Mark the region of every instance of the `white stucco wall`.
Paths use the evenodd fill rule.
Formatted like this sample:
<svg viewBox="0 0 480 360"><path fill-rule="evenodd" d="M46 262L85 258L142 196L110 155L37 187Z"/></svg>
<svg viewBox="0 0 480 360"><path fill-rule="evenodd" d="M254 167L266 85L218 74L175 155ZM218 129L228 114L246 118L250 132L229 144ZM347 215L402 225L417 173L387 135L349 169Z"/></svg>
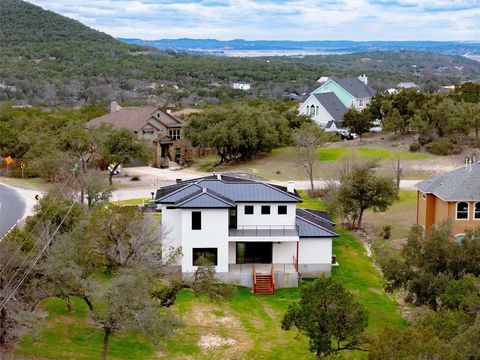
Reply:
<svg viewBox="0 0 480 360"><path fill-rule="evenodd" d="M218 263L216 269L217 272L228 272L229 251L228 234L228 209L181 209L182 227L182 249L183 253L182 264L182 272L193 272L197 269L192 263L192 248L217 248ZM192 230L192 211L201 211L202 215L201 223L201 230Z"/></svg>
<svg viewBox="0 0 480 360"><path fill-rule="evenodd" d="M331 264L332 248L332 238L300 238L299 249L299 264Z"/></svg>
<svg viewBox="0 0 480 360"><path fill-rule="evenodd" d="M237 224L239 229L246 228L249 226L266 226L264 227L273 226L287 226L290 228L295 225L296 209L296 203L290 203L280 204L278 203L242 203L237 205ZM278 205L287 205L287 215L278 215ZM266 205L270 206L270 215L261 215L261 205ZM254 215L249 215L245 214L245 206L254 206Z"/></svg>
<svg viewBox="0 0 480 360"><path fill-rule="evenodd" d="M230 242L228 246L229 246L229 264L235 264L236 262L236 242Z"/></svg>
<svg viewBox="0 0 480 360"><path fill-rule="evenodd" d="M294 258L296 258L296 251L297 241L293 242L279 242L281 243L273 242L273 262L280 264L294 264Z"/></svg>
<svg viewBox="0 0 480 360"><path fill-rule="evenodd" d="M329 121L333 120L332 116L325 109L313 95L312 95L300 106L299 113L309 116L319 125L324 127ZM318 105L318 115L315 111L315 115L311 115L309 109L313 104L316 110Z"/></svg>
<svg viewBox="0 0 480 360"><path fill-rule="evenodd" d="M162 206L162 231L163 235L162 244L164 256L163 255L164 261L168 259L170 253L182 245L181 240L182 237L181 210L175 209L167 209L166 206ZM176 259L175 265L181 265L181 256Z"/></svg>

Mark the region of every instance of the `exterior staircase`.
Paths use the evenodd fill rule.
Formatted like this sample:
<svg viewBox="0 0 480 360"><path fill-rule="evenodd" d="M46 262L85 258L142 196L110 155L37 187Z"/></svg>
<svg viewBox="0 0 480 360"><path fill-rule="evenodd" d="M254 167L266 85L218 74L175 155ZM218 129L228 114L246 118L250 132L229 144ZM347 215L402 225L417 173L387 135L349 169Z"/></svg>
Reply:
<svg viewBox="0 0 480 360"><path fill-rule="evenodd" d="M275 295L274 267L272 263L271 274L257 273L255 268L255 264L253 264L253 290L254 294L271 295Z"/></svg>

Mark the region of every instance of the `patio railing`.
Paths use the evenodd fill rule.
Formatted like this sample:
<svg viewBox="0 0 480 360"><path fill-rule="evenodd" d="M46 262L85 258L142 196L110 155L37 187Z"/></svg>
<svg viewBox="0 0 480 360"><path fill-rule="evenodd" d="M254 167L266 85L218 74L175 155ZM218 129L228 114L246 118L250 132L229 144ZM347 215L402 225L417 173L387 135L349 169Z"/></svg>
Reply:
<svg viewBox="0 0 480 360"><path fill-rule="evenodd" d="M290 225L276 225L268 226L258 225L260 226L252 225L245 225L241 226L238 226L237 229L229 229L229 236L234 237L253 237L288 236L298 236L298 229L296 225L288 226Z"/></svg>

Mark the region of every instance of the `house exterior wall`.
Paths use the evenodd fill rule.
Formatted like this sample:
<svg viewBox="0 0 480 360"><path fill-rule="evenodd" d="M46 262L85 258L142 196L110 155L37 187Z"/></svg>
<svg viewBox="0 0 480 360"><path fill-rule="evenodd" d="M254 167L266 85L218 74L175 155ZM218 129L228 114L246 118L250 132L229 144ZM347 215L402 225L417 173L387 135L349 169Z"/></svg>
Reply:
<svg viewBox="0 0 480 360"><path fill-rule="evenodd" d="M332 254L332 238L301 238L299 245L299 264L331 264Z"/></svg>
<svg viewBox="0 0 480 360"><path fill-rule="evenodd" d="M273 263L282 264L295 264L296 252L297 242L274 242L272 247L273 249Z"/></svg>
<svg viewBox="0 0 480 360"><path fill-rule="evenodd" d="M304 115L310 116L315 122L321 126L325 127L328 122L334 120L328 111L325 110L325 109L315 97L315 96L311 95L300 107L299 112ZM311 114L310 110L312 105L315 107L315 114ZM317 110L318 107L318 112Z"/></svg>
<svg viewBox="0 0 480 360"><path fill-rule="evenodd" d="M357 98L355 101L355 108L359 110L363 110L364 109L370 104L371 100L371 98L367 97L369 98Z"/></svg>
<svg viewBox="0 0 480 360"><path fill-rule="evenodd" d="M229 250L229 245L227 240L228 236L228 209L181 209L182 239L182 272L193 272L198 268L192 264L193 248L218 248L216 272L228 272ZM201 211L201 230L192 230L192 211Z"/></svg>
<svg viewBox="0 0 480 360"><path fill-rule="evenodd" d="M465 233L465 230L472 230L480 227L480 219L474 219L474 212L476 201L468 201L469 207L469 216L467 220L456 219L456 210L457 202L450 201L448 202L441 199L433 194L424 194L420 191L418 191L417 202L417 225L423 225L425 228L425 233L427 237L430 235L432 225L439 224L449 219L451 221L452 229L452 236Z"/></svg>
<svg viewBox="0 0 480 360"><path fill-rule="evenodd" d="M329 80L313 92L314 94L330 92L333 92L347 108L349 108L356 105L355 97L350 94L333 80Z"/></svg>
<svg viewBox="0 0 480 360"><path fill-rule="evenodd" d="M162 226L163 240L162 238L163 246L163 251L167 258L171 252L178 248L182 246L182 221L181 210L177 209L167 209L166 206L162 206ZM182 265L181 256L175 260L175 265Z"/></svg>
<svg viewBox="0 0 480 360"><path fill-rule="evenodd" d="M237 224L239 229L258 226L258 227L265 226L263 227L273 226L277 227L286 226L290 227L295 226L296 212L296 203L242 203L237 205ZM278 205L283 205L287 206L287 215L278 215ZM261 215L261 208L263 205L270 206L270 215ZM251 215L245 214L245 206L254 206L254 214Z"/></svg>

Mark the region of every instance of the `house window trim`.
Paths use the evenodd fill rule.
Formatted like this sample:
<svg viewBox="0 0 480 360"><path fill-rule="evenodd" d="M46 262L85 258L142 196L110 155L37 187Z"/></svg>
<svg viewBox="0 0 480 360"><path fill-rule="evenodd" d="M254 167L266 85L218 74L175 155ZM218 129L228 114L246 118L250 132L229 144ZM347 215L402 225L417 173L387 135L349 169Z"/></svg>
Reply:
<svg viewBox="0 0 480 360"><path fill-rule="evenodd" d="M464 233L459 233L454 236L454 241L458 244L462 243L465 239L466 234ZM463 239L460 241L456 240L458 239L456 238L460 236L463 236Z"/></svg>
<svg viewBox="0 0 480 360"><path fill-rule="evenodd" d="M255 211L255 207L252 205L245 205L244 208L244 215L254 215ZM252 212L251 213L247 213L247 207L252 209Z"/></svg>
<svg viewBox="0 0 480 360"><path fill-rule="evenodd" d="M194 265L195 262L194 259L195 250L216 250L215 263L212 265L217 266L218 266L218 247L210 247L198 248L194 247L193 249L192 247L192 266L197 267L200 265Z"/></svg>
<svg viewBox="0 0 480 360"><path fill-rule="evenodd" d="M194 231L201 231L202 229L202 212L200 211L192 211L191 214L191 230ZM194 228L194 214L196 214L198 213L200 217L199 218L199 228Z"/></svg>
<svg viewBox="0 0 480 360"><path fill-rule="evenodd" d="M470 203L465 201L460 201L458 202L457 202L455 206L456 206L455 213L455 220L460 221L466 221L470 220ZM462 203L466 203L467 205L467 218L458 218L458 205Z"/></svg>
<svg viewBox="0 0 480 360"><path fill-rule="evenodd" d="M261 215L271 215L271 206L269 205L262 205L261 208ZM267 209L268 207L268 213L264 213L264 208Z"/></svg>
<svg viewBox="0 0 480 360"><path fill-rule="evenodd" d="M473 206L473 219L477 221L480 221L480 216L479 216L478 218L476 215L476 211L477 213L476 209L477 203L479 206L479 211L478 209L479 215L480 215L480 202L475 202Z"/></svg>

